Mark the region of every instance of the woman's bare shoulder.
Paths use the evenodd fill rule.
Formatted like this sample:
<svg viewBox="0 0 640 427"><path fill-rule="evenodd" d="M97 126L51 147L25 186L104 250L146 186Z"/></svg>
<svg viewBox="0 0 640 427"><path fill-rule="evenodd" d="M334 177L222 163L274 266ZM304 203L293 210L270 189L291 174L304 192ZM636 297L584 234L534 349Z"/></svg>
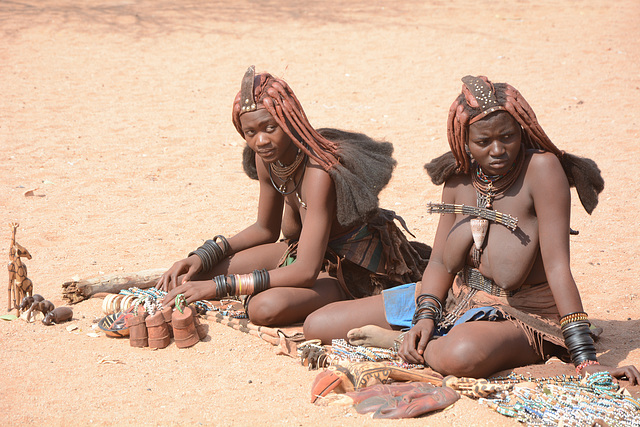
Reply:
<svg viewBox="0 0 640 427"><path fill-rule="evenodd" d="M528 160L528 165L526 169L525 181L530 183L532 188L546 189L555 191L568 186L567 177L560 161L556 155L552 153L539 150L528 150L527 154Z"/></svg>
<svg viewBox="0 0 640 427"><path fill-rule="evenodd" d="M471 183L471 179L470 175L466 174L454 174L448 177L443 186L443 193L455 193L460 189L472 184Z"/></svg>
<svg viewBox="0 0 640 427"><path fill-rule="evenodd" d="M469 174L461 173L456 173L447 178L444 184L444 188L453 188L457 187L461 185L466 185L471 182Z"/></svg>
<svg viewBox="0 0 640 427"><path fill-rule="evenodd" d="M547 171L551 168L562 168L560 161L556 155L550 152L540 150L536 149L528 149L527 152L527 156L529 159L529 169L533 168L535 170L540 169L543 171Z"/></svg>

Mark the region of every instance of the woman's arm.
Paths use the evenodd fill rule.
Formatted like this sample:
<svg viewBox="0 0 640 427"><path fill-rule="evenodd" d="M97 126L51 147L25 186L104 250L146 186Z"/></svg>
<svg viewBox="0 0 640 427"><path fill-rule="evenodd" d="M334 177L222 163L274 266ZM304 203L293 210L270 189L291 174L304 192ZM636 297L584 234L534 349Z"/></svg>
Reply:
<svg viewBox="0 0 640 427"><path fill-rule="evenodd" d="M256 155L256 167L258 174L260 191L257 218L256 222L235 235L227 239L229 246L226 256L228 256L254 246L277 241L280 234L283 204L283 197L275 189L271 183L265 163ZM199 257L194 254L173 264L171 268L163 274L156 285L158 289L169 291L189 281L196 274L202 270L202 263ZM179 275L183 275L181 283L177 283ZM222 207L226 201L218 201Z"/></svg>
<svg viewBox="0 0 640 427"><path fill-rule="evenodd" d="M546 277L553 294L555 302L561 316L574 312L583 311L581 299L575 282L570 269L570 252L569 243L570 211L571 205L569 184L563 169L557 157L550 153L534 153L531 159L525 180L533 199L533 204L538 222L540 251Z"/></svg>
<svg viewBox="0 0 640 427"><path fill-rule="evenodd" d="M440 217L429 262L423 274L422 281L416 285L416 297L422 294L430 294L436 296L443 303L446 299L447 293L453 282L456 272L449 272L445 266L443 259L448 237L455 223L456 215L447 214ZM406 335L398 352L401 358L409 363L419 364L424 362L423 354L428 343L431 338L435 328L434 322L428 318L417 322ZM442 196L442 203L455 203L456 185L450 182L458 180L452 179L445 184Z"/></svg>
<svg viewBox="0 0 640 427"><path fill-rule="evenodd" d="M556 157L550 153L536 154L532 157L526 182L530 183L531 192L538 220L540 247L545 273L561 317L571 313L584 311L578 289L570 269L569 229L570 223L570 188L562 166ZM579 365L580 373L585 374L600 371L608 371L616 378L626 377L632 385L640 383L640 373L635 366L612 367L596 364Z"/></svg>
<svg viewBox="0 0 640 427"><path fill-rule="evenodd" d="M288 266L269 271L271 286L310 287L314 285L323 263L324 255L326 251L331 232L332 225L336 217L336 196L334 184L329 174L313 162L309 160L300 192L305 196L306 210L303 214L302 228L298 243L296 262Z"/></svg>

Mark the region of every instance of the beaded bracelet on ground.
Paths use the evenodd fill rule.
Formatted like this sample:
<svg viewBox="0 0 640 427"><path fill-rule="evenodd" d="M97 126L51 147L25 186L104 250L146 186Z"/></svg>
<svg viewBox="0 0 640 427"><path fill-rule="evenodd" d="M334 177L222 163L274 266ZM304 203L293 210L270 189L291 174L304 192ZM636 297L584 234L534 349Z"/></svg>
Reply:
<svg viewBox="0 0 640 427"><path fill-rule="evenodd" d="M155 288L142 289L135 287L119 291L121 295L130 296L134 297L134 302L138 299L143 299L147 297L152 297L158 303L166 296L167 292ZM203 313L214 309L208 301L195 301L195 305L199 313ZM247 316L240 313L232 313L228 316L239 318ZM121 308L120 312L123 311L127 308Z"/></svg>
<svg viewBox="0 0 640 427"><path fill-rule="evenodd" d="M201 259L203 272L208 272L223 259L229 254L230 250L229 244L225 237L221 235L217 235L212 239L206 240L204 244L194 251L189 253L188 257L195 254ZM218 241L222 242L222 248L218 243Z"/></svg>
<svg viewBox="0 0 640 427"><path fill-rule="evenodd" d="M162 310L162 304L161 304L159 299L156 299L150 296L148 296L144 298L142 305L149 315L153 315L158 311Z"/></svg>
<svg viewBox="0 0 640 427"><path fill-rule="evenodd" d="M375 347L354 346L349 344L343 339L333 339L331 346L330 352L332 360L344 360L352 362L362 362L366 361L386 363L386 364L407 369L416 368L423 368L423 365L411 364L406 363L400 358L395 350L390 349Z"/></svg>
<svg viewBox="0 0 640 427"><path fill-rule="evenodd" d="M238 303L242 303L241 298L234 296L222 299L221 299L215 303L211 301L198 301L196 304L199 313L205 313L210 311L214 311L231 318L239 319L248 318L246 311L242 308L238 309L233 307Z"/></svg>

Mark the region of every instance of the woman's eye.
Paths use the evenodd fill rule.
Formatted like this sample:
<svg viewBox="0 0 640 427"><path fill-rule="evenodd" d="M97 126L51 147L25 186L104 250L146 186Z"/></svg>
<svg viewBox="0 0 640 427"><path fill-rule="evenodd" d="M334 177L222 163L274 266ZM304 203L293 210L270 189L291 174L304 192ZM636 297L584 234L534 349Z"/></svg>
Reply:
<svg viewBox="0 0 640 427"><path fill-rule="evenodd" d="M247 136L252 136L254 135L254 131L250 130L246 130L245 132L244 130L244 135Z"/></svg>
<svg viewBox="0 0 640 427"><path fill-rule="evenodd" d="M272 132L276 130L277 126L276 126L271 125L267 126L266 130L268 131L266 132Z"/></svg>

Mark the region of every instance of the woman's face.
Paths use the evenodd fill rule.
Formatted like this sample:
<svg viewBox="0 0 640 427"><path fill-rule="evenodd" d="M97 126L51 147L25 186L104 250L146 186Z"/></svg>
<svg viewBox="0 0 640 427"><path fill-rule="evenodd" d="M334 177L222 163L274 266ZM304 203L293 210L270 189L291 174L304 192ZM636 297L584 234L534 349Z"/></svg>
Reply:
<svg viewBox="0 0 640 427"><path fill-rule="evenodd" d="M269 112L265 109L259 109L254 111L245 113L240 116L241 127L246 141L250 148L256 152L265 162L272 163L278 160L285 164L289 164L294 161L297 152L297 148L291 139L278 124Z"/></svg>
<svg viewBox="0 0 640 427"><path fill-rule="evenodd" d="M521 146L521 129L518 123L509 113L501 111L493 114L470 125L468 133L468 146L471 156L479 165L484 173L488 175L504 175L515 161Z"/></svg>

